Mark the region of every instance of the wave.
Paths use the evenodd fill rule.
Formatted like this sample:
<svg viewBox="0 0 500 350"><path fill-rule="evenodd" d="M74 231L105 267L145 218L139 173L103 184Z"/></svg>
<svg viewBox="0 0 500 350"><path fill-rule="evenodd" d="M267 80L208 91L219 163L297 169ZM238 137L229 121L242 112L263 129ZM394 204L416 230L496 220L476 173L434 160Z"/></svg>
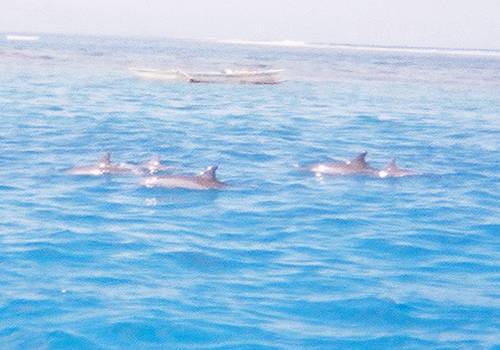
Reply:
<svg viewBox="0 0 500 350"><path fill-rule="evenodd" d="M500 51L494 50L466 49L435 48L404 47L369 46L340 44L311 44L311 46L319 48L329 48L347 50L369 51L374 52L390 52L413 53L420 54L453 55L476 56L493 56L500 57Z"/></svg>
<svg viewBox="0 0 500 350"><path fill-rule="evenodd" d="M20 35L6 35L5 38L9 41L37 41L39 40L39 36Z"/></svg>
<svg viewBox="0 0 500 350"><path fill-rule="evenodd" d="M264 46L287 47L308 48L327 49L348 50L357 51L407 53L418 54L443 55L481 56L500 57L500 50L464 49L440 48L410 47L378 46L342 44L322 43L309 43L302 41L287 40L277 41L258 41L235 39L224 39L222 40L217 40L218 43L226 44Z"/></svg>
<svg viewBox="0 0 500 350"><path fill-rule="evenodd" d="M306 47L309 45L302 41L285 40L279 41L254 41L250 40L230 39L226 39L224 40L217 40L218 43L229 44L247 45L266 46L271 46L294 47Z"/></svg>

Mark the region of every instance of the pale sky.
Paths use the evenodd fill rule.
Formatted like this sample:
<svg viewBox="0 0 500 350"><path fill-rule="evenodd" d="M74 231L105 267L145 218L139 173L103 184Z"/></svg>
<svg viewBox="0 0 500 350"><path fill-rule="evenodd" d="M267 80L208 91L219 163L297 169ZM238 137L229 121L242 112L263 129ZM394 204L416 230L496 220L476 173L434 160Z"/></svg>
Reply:
<svg viewBox="0 0 500 350"><path fill-rule="evenodd" d="M262 40L296 40L301 41L376 45L500 49L500 0L283 0L253 0L241 1L219 0L0 0L0 31L6 33L28 32L33 33L103 34L110 35L176 38L204 38Z"/></svg>

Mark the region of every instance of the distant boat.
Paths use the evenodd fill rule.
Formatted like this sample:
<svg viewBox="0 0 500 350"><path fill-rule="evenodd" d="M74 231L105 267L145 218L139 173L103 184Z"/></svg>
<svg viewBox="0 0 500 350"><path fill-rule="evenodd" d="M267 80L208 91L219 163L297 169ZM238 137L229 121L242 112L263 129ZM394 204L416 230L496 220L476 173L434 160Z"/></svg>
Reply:
<svg viewBox="0 0 500 350"><path fill-rule="evenodd" d="M35 41L39 40L39 36L18 35L17 35L6 35L6 40L13 41Z"/></svg>
<svg viewBox="0 0 500 350"><path fill-rule="evenodd" d="M236 83L259 84L276 84L283 81L279 75L284 70L232 70L226 69L222 71L202 72L192 72L184 71L179 69L175 70L163 70L134 68L130 68L130 71L141 78L150 79L172 81L185 81L193 83Z"/></svg>

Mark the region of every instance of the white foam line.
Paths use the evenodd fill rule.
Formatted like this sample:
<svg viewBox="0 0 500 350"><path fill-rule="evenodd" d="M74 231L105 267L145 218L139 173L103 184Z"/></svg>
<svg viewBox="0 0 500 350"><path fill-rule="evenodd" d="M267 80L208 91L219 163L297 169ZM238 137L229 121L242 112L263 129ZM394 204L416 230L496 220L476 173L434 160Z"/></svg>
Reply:
<svg viewBox="0 0 500 350"><path fill-rule="evenodd" d="M444 55L480 56L500 57L500 51L492 50L451 49L431 48L417 48L395 47L371 46L332 44L319 44L307 43L300 41L285 40L281 41L257 41L233 39L226 40L217 40L218 43L228 44L243 45L268 46L286 47L309 48L331 49L359 51L382 52L389 52L410 53L421 54Z"/></svg>
<svg viewBox="0 0 500 350"><path fill-rule="evenodd" d="M295 47L305 47L308 45L304 42L300 41L285 40L281 41L254 41L248 40L230 39L225 40L217 40L217 42L227 44L247 45L266 46L272 46Z"/></svg>
<svg viewBox="0 0 500 350"><path fill-rule="evenodd" d="M500 57L500 51L475 50L459 49L451 49L429 48L416 48L394 47L381 47L346 45L339 45L317 44L319 45L312 44L313 47L330 48L336 49L351 50L363 51L386 52L416 53L420 54L453 55L476 56L491 56Z"/></svg>
<svg viewBox="0 0 500 350"><path fill-rule="evenodd" d="M39 38L38 36L34 36L16 35L6 35L6 40L13 41L35 41L39 40Z"/></svg>

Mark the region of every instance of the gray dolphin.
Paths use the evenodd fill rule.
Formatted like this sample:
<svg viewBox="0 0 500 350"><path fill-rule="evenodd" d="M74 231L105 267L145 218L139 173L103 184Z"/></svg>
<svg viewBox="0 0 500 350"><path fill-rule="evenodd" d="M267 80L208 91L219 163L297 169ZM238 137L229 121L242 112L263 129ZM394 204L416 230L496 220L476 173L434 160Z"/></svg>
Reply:
<svg viewBox="0 0 500 350"><path fill-rule="evenodd" d="M365 159L367 152L365 151L356 156L355 158L350 161L345 162L323 163L318 163L313 165L308 168L308 170L314 173L318 176L323 175L378 175L378 170L372 167L367 163Z"/></svg>
<svg viewBox="0 0 500 350"><path fill-rule="evenodd" d="M111 156L109 152L106 152L97 162L95 165L85 166L80 166L72 167L65 172L71 175L75 175L100 176L105 174L128 173L132 173L136 171L133 165L125 163L116 164L112 164L111 160Z"/></svg>
<svg viewBox="0 0 500 350"><path fill-rule="evenodd" d="M378 172L378 176L381 178L392 177L396 177L413 176L418 175L418 173L412 170L408 169L400 168L396 163L395 159L392 159L383 169Z"/></svg>
<svg viewBox="0 0 500 350"><path fill-rule="evenodd" d="M165 175L159 176L151 176L144 179L143 184L148 187L178 188L197 190L222 189L228 185L218 180L215 173L218 167L217 165L210 167L205 171L198 175L194 176Z"/></svg>
<svg viewBox="0 0 500 350"><path fill-rule="evenodd" d="M147 174L152 175L158 172L169 170L173 169L175 167L163 165L161 162L160 156L157 155L148 161L144 163L141 165L141 169L147 173Z"/></svg>

